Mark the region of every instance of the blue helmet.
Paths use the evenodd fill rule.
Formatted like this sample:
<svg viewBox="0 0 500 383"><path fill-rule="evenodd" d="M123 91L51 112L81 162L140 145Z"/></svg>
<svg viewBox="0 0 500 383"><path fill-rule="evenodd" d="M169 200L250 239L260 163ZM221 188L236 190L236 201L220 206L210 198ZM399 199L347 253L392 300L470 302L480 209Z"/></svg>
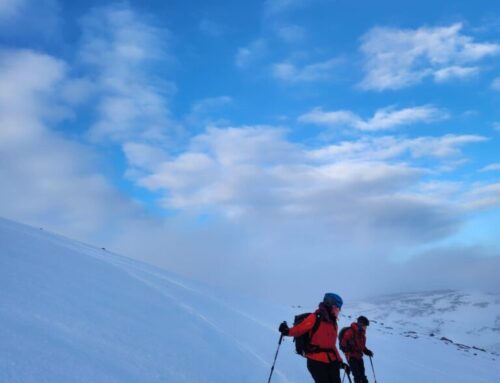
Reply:
<svg viewBox="0 0 500 383"><path fill-rule="evenodd" d="M324 295L323 304L324 304L329 307L335 306L339 308L339 309L343 306L343 302L342 298L338 295L334 293L327 293Z"/></svg>

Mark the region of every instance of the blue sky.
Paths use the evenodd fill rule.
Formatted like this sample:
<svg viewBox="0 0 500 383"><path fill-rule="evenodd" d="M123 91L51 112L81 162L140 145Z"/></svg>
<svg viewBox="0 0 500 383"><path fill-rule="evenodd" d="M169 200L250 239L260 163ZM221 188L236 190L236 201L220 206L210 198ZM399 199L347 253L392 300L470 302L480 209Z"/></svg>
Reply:
<svg viewBox="0 0 500 383"><path fill-rule="evenodd" d="M130 1L126 2L5 0L0 3L0 175L0 214L109 248L203 281L260 295L294 293L306 298L328 288L356 297L371 292L456 287L498 290L500 179L499 137L500 133L500 18L494 1L421 2L381 1L366 4L325 0L269 0L258 2L190 1ZM348 272L331 278L332 270L359 270L359 281L353 285ZM296 278L308 280L306 289L297 288ZM419 269L432 270L423 277L414 272Z"/></svg>

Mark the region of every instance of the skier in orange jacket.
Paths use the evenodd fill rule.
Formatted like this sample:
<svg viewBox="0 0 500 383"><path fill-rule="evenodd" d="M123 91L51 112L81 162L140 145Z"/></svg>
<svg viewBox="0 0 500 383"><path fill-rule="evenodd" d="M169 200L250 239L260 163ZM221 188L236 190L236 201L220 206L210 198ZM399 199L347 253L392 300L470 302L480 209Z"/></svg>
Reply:
<svg viewBox="0 0 500 383"><path fill-rule="evenodd" d="M279 330L283 335L297 337L302 335L307 332L311 332L309 345L305 353L307 360L307 367L313 378L316 383L340 383L340 369L344 368L347 374L349 371L349 366L344 363L336 346L337 336L337 319L343 303L341 297L336 294L331 293L327 293L315 312L306 317L302 322L291 328L284 322L279 326ZM317 319L320 325L315 326ZM311 330L316 327L315 331Z"/></svg>

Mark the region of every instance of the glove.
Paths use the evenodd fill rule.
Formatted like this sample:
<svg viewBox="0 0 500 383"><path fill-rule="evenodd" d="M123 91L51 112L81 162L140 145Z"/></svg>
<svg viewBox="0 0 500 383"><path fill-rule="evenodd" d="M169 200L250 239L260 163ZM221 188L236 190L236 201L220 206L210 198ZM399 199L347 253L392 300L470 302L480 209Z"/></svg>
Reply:
<svg viewBox="0 0 500 383"><path fill-rule="evenodd" d="M349 365L343 362L340 362L340 368L344 370L347 375L349 375L351 370Z"/></svg>
<svg viewBox="0 0 500 383"><path fill-rule="evenodd" d="M365 349L364 352L364 354L370 357L374 357L372 356L374 355L372 351L368 349Z"/></svg>
<svg viewBox="0 0 500 383"><path fill-rule="evenodd" d="M287 321L285 321L281 323L279 327L279 331L282 335L286 335L285 336L289 334L289 328L286 322Z"/></svg>

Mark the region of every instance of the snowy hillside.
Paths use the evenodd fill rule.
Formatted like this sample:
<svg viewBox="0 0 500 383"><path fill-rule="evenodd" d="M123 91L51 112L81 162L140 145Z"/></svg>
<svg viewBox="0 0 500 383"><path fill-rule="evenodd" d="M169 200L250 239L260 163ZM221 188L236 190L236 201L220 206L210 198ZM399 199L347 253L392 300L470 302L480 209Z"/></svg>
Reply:
<svg viewBox="0 0 500 383"><path fill-rule="evenodd" d="M183 383L266 382L278 341L277 324L285 318L290 322L299 309L275 307L261 302L208 288L138 262L37 229L0 219L0 382L18 383L32 382L69 383L74 382L111 383L154 382ZM415 383L498 382L500 363L496 356L486 352L467 353L432 337L406 337L395 331L388 331L385 324L377 323L370 327L369 345L374 351L378 382L383 383L396 382ZM294 354L292 342L287 338L280 351L273 383L311 382L302 358ZM358 315L352 307L346 314ZM341 320L345 325L350 319L345 315ZM397 323L403 330L406 323Z"/></svg>
<svg viewBox="0 0 500 383"><path fill-rule="evenodd" d="M363 303L351 306L346 309L362 312L379 323L386 330L390 332L398 332L406 336L430 336L438 338L447 343L453 343L465 351L470 346L474 350L482 349L500 354L500 296L496 295L475 292L447 291L417 293L392 295L373 299L370 303Z"/></svg>

